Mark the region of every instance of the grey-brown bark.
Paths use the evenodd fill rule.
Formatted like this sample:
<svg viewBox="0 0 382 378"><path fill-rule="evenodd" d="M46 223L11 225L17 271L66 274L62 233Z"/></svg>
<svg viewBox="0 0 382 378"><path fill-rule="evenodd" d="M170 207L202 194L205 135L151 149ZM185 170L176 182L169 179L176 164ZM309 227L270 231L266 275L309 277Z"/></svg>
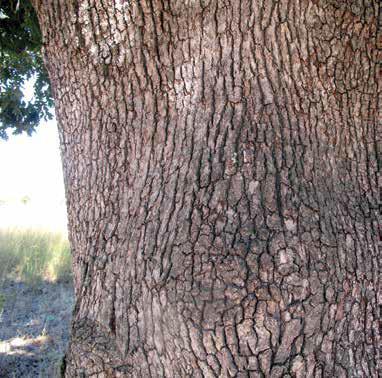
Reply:
<svg viewBox="0 0 382 378"><path fill-rule="evenodd" d="M378 3L371 1L175 0L89 1L35 0L45 40L45 56L53 87L60 130L68 205L70 237L73 250L76 299L70 346L67 355L65 376L134 377L377 377L379 257L376 224L377 185L378 81Z"/></svg>

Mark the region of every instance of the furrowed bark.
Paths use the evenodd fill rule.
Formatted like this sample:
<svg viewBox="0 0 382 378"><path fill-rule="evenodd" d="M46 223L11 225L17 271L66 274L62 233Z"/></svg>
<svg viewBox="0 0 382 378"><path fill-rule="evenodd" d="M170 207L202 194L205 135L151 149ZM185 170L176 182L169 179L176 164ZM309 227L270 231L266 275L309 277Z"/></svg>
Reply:
<svg viewBox="0 0 382 378"><path fill-rule="evenodd" d="M378 39L379 6L376 1L199 0L81 1L35 0L44 37L44 53L53 88L60 133L68 207L70 240L73 252L76 299L65 377L378 377L378 299L380 255L377 248L376 209L377 205L378 105L381 96Z"/></svg>

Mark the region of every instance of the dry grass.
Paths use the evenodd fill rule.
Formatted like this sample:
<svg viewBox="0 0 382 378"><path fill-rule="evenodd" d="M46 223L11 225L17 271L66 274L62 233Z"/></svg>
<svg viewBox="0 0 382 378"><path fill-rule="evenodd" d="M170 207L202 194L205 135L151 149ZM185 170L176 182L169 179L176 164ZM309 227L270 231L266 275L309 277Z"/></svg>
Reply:
<svg viewBox="0 0 382 378"><path fill-rule="evenodd" d="M60 233L54 233L49 231L39 230L7 229L9 230L0 230L0 282L10 278L33 284L39 283L43 280L47 280L52 282L63 281L67 282L71 280L71 256L68 242L65 236Z"/></svg>
<svg viewBox="0 0 382 378"><path fill-rule="evenodd" d="M71 263L71 255L67 239L63 234L42 230L9 229L5 230L0 229L0 377L34 377L58 377L61 361L68 342L70 321L74 300L72 284Z"/></svg>

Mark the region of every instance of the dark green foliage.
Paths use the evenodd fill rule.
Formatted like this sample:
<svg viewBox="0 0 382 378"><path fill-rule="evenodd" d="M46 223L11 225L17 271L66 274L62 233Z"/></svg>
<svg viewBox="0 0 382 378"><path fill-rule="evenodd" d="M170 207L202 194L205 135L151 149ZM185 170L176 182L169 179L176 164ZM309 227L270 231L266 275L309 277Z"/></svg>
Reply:
<svg viewBox="0 0 382 378"><path fill-rule="evenodd" d="M36 14L29 0L0 0L0 138L7 139L6 129L12 129L14 134L25 132L30 135L42 119L52 119L51 111L53 104L47 72L43 65L41 54L42 39ZM25 99L21 90L27 79L35 78L33 99L28 103Z"/></svg>

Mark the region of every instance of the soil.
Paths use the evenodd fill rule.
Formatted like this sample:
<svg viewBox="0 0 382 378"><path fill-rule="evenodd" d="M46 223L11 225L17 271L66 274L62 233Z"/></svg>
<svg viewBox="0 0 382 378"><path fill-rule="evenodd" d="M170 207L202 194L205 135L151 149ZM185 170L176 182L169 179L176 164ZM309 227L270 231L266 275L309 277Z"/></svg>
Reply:
<svg viewBox="0 0 382 378"><path fill-rule="evenodd" d="M73 287L67 283L56 283L42 282L31 286L21 282L7 281L0 285L0 305L3 309L0 313L0 378L32 377L53 378L60 376L60 368L63 356L68 342L71 317L74 301Z"/></svg>

